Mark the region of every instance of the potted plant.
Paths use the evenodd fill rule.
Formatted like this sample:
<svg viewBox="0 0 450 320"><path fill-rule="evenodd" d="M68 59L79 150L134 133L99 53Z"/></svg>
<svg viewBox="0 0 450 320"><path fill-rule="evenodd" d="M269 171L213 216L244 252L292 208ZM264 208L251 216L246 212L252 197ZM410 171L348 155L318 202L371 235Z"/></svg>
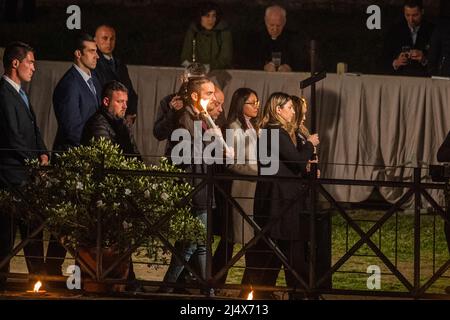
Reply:
<svg viewBox="0 0 450 320"><path fill-rule="evenodd" d="M159 165L147 165L138 158L124 156L118 147L106 139L91 140L90 145L73 148L61 154L48 170L42 171L37 161L32 161L31 166L34 170L31 182L24 188L23 193L30 205L46 219L49 231L57 233L64 245L75 252L77 259L82 259L85 265L97 260L97 247L102 248L102 257L103 271L107 268L107 264L133 248L139 247L153 257L161 246L160 238L155 235L157 231L167 239L195 241L205 238L205 228L199 220L191 215L189 202L182 202L193 188L180 178L146 175L151 171L178 173L183 171L170 164L167 159L162 158ZM0 201L4 206L13 204L17 206L24 202L3 192ZM130 170L134 173L139 170L140 174L128 174L122 170ZM37 218L34 213L26 218ZM121 170L120 174L111 170Z"/></svg>

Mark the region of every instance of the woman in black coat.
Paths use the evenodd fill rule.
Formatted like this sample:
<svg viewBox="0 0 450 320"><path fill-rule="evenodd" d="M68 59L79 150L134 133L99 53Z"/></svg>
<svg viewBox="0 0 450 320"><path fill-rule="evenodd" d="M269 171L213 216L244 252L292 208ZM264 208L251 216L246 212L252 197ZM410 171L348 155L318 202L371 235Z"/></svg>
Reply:
<svg viewBox="0 0 450 320"><path fill-rule="evenodd" d="M314 152L314 144L318 144L318 138L314 142L310 141L305 145L303 152L299 152L296 145L297 144L294 121L295 112L290 95L278 92L271 95L265 106L260 127L267 132L267 147L260 141L258 148L268 147L265 154L272 155L272 148L275 153L278 145L278 163L278 170L274 175L275 181L258 181L256 188L254 212L256 222L263 228L269 223L271 229L265 234L270 236L287 258L290 264L297 273L302 273L303 259L296 253L306 251L301 247L305 242L305 236L301 231L302 220L300 213L303 207L302 195L304 189L299 181L275 179L281 177L300 177L302 173L306 171L306 165ZM249 261L242 283L247 284L271 286L275 285L278 274L282 264L279 258L268 247L264 240L260 240L252 249L248 257ZM290 272L286 271L286 279L288 286L297 287L301 285ZM259 173L263 167L270 167L273 163L268 163L259 157ZM270 298L260 293L254 293L259 298ZM277 138L274 145L271 144L273 134ZM258 152L258 156L264 153Z"/></svg>

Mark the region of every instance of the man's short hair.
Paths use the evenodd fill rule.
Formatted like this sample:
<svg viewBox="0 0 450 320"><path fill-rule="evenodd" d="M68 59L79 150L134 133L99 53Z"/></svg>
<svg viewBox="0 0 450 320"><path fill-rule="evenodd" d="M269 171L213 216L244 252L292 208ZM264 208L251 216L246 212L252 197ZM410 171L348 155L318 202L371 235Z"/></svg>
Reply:
<svg viewBox="0 0 450 320"><path fill-rule="evenodd" d="M20 61L21 62L25 59L29 51L30 52L34 52L34 49L26 43L18 41L16 41L7 45L4 52L3 59L3 65L5 70L10 69L12 66L12 62L16 59Z"/></svg>
<svg viewBox="0 0 450 320"><path fill-rule="evenodd" d="M85 33L84 33L77 35L74 39L73 48L73 52L77 51L75 50L79 50L82 52L85 47L84 42L95 42L94 38L89 34Z"/></svg>
<svg viewBox="0 0 450 320"><path fill-rule="evenodd" d="M285 9L279 5L272 5L268 7L267 7L265 11L265 17L266 17L271 14L277 12L281 13L282 16L285 21L286 19L287 13Z"/></svg>
<svg viewBox="0 0 450 320"><path fill-rule="evenodd" d="M96 36L96 34L100 28L106 28L114 30L114 32L116 32L115 28L110 24L104 23L105 24L100 24L95 30L94 36L95 34Z"/></svg>
<svg viewBox="0 0 450 320"><path fill-rule="evenodd" d="M102 90L102 100L106 97L108 97L110 100L112 97L112 95L114 91L121 91L127 93L128 93L128 90L121 82L114 80L113 81L107 82L104 86Z"/></svg>
<svg viewBox="0 0 450 320"><path fill-rule="evenodd" d="M404 7L414 8L418 7L421 11L423 8L423 4L422 0L405 0L404 3Z"/></svg>

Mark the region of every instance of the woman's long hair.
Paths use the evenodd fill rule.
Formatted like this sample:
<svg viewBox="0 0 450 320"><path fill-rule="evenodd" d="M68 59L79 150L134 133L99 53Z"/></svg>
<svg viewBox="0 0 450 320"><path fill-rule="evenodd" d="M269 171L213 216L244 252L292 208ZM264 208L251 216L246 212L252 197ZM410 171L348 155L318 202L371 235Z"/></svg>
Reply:
<svg viewBox="0 0 450 320"><path fill-rule="evenodd" d="M227 119L227 128L232 123L237 120L239 120L243 127L244 131L248 129L247 123L245 119L244 113L244 109L245 103L252 93L254 94L258 100L258 95L254 90L247 88L238 88L233 94ZM257 118L250 119L250 121L256 131L258 131L258 127Z"/></svg>
<svg viewBox="0 0 450 320"><path fill-rule="evenodd" d="M283 119L277 112L277 107L283 108L288 102L292 100L290 95L282 92L276 92L272 93L265 105L262 113L261 120L258 127L261 128L266 128L269 126L280 126L287 131L291 138L294 144L296 144L295 131L295 127L292 122L288 122Z"/></svg>
<svg viewBox="0 0 450 320"><path fill-rule="evenodd" d="M307 109L307 103L305 98L300 98L297 96L293 95L291 97L295 111L294 122L295 130L299 132L307 139L309 138L310 134L309 130L308 129L302 122L304 116ZM305 110L305 112L302 111Z"/></svg>

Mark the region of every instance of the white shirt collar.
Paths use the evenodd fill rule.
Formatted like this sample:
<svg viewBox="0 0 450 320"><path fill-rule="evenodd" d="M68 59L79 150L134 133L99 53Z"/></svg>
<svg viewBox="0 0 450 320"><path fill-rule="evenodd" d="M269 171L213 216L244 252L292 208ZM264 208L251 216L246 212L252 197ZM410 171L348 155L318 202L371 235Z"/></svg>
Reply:
<svg viewBox="0 0 450 320"><path fill-rule="evenodd" d="M108 59L108 61L113 59L113 56L111 55L112 56L105 54L102 55L104 56L107 61Z"/></svg>
<svg viewBox="0 0 450 320"><path fill-rule="evenodd" d="M408 25L409 29L410 29L411 33L416 32L417 33L419 31L420 27L420 25L414 28L413 28Z"/></svg>
<svg viewBox="0 0 450 320"><path fill-rule="evenodd" d="M75 68L80 74L86 83L91 77L92 76L88 74L80 68L75 64L72 65L75 67Z"/></svg>
<svg viewBox="0 0 450 320"><path fill-rule="evenodd" d="M8 83L12 85L15 90L19 93L21 88L21 86L8 77L9 76L3 75L3 77Z"/></svg>

